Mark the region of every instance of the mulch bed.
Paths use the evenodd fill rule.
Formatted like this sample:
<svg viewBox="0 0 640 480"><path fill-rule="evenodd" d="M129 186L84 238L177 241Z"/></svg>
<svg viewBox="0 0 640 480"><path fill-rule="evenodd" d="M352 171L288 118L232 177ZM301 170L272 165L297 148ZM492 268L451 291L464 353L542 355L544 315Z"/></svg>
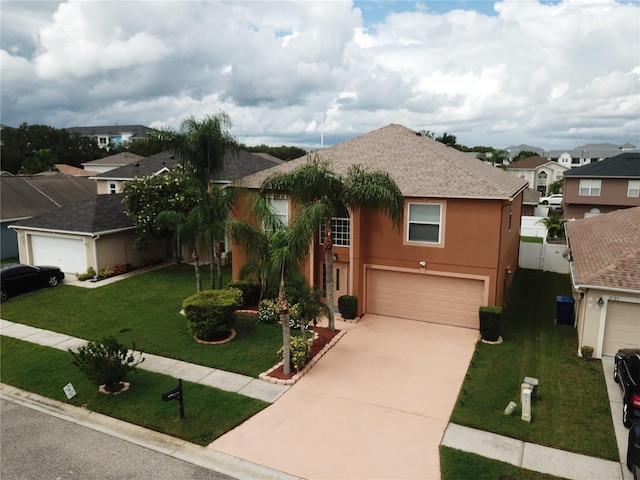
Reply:
<svg viewBox="0 0 640 480"><path fill-rule="evenodd" d="M338 330L331 331L330 329L323 327L316 327L315 331L319 336L314 341L310 351L309 362L337 335L341 332ZM283 365L279 365L274 371L269 372L268 376L274 378L286 380L290 379L299 372L293 370L289 375L285 375L283 369Z"/></svg>

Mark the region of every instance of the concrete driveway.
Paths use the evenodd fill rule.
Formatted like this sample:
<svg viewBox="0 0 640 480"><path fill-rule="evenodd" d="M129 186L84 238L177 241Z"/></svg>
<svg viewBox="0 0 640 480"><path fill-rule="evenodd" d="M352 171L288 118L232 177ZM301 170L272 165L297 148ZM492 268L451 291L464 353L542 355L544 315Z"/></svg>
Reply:
<svg viewBox="0 0 640 480"><path fill-rule="evenodd" d="M208 447L307 479L440 479L438 448L478 338L478 331L368 314L356 324L336 322L337 328L349 330L347 334L294 386L272 405L214 442Z"/></svg>

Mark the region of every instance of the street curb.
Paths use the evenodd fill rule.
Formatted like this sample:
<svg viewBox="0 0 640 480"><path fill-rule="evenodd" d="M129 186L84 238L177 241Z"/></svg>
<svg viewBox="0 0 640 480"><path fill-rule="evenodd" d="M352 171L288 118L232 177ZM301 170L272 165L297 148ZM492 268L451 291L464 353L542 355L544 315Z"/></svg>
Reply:
<svg viewBox="0 0 640 480"><path fill-rule="evenodd" d="M0 399L21 405L129 442L186 462L224 474L238 479L273 480L305 480L300 477L285 473L186 441L79 407L74 406L5 384L0 382Z"/></svg>

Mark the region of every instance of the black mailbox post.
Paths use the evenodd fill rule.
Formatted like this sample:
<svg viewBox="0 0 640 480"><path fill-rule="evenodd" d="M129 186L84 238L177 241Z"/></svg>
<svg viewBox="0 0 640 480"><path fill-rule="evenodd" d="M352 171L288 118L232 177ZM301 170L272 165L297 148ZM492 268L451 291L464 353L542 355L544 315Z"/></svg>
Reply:
<svg viewBox="0 0 640 480"><path fill-rule="evenodd" d="M184 409L183 392L181 379L179 379L179 385L163 393L162 394L162 400L166 402L173 400L179 400L179 410L180 418L183 419L185 418Z"/></svg>

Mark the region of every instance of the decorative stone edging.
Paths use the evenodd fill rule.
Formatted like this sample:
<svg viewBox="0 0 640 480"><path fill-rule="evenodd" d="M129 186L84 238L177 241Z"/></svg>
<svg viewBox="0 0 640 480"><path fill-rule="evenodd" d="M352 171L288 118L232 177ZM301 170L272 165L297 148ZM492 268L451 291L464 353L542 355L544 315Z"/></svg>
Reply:
<svg viewBox="0 0 640 480"><path fill-rule="evenodd" d="M218 341L207 341L200 339L195 336L193 336L194 340L199 343L203 344L212 345L220 345L225 344L233 340L235 337L237 333L235 329L231 329L231 334L225 339Z"/></svg>
<svg viewBox="0 0 640 480"><path fill-rule="evenodd" d="M121 393L126 392L130 387L130 383L128 382L119 382L124 385L123 386L120 390L113 392L107 391L106 388L106 384L100 385L98 390L100 391L98 392L108 395L117 395Z"/></svg>
<svg viewBox="0 0 640 480"><path fill-rule="evenodd" d="M274 371L284 364L282 361L267 371L260 374L258 378L269 383L290 386L294 384L312 368L320 359L328 351L332 348L343 335L347 333L347 330L341 330L338 334L331 339L304 367L301 371L297 372L291 379L281 379L268 376Z"/></svg>

